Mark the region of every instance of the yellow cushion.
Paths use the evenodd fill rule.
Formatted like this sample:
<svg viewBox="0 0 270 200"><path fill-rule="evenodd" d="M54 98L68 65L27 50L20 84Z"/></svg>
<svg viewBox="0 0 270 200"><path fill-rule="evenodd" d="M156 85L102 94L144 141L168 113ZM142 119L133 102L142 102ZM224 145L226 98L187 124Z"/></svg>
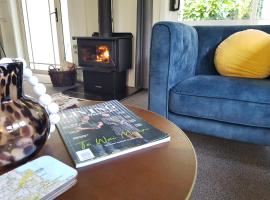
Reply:
<svg viewBox="0 0 270 200"><path fill-rule="evenodd" d="M233 34L222 42L217 48L215 54L214 62L217 70L221 75L228 76L238 77L255 78L267 78L270 74L270 35L262 31L251 29L241 31Z"/></svg>

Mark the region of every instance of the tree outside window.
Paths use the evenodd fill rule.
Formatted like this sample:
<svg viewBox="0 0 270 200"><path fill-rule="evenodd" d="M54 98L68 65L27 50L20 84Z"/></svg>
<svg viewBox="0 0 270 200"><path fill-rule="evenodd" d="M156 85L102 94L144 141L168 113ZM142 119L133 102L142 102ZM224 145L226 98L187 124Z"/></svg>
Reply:
<svg viewBox="0 0 270 200"><path fill-rule="evenodd" d="M253 18L258 19L265 18L265 10L266 4L269 4L268 0L181 0L185 2L181 4L183 7L180 13L181 20L191 21L202 20L244 20Z"/></svg>

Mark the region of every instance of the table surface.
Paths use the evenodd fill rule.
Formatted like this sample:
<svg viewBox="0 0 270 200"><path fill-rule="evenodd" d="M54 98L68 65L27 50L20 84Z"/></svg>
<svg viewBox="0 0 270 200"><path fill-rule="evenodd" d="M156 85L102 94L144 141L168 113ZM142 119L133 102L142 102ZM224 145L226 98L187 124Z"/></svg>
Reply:
<svg viewBox="0 0 270 200"><path fill-rule="evenodd" d="M157 146L153 146L143 150L138 151L78 169L77 184L56 199L96 199L159 199L187 199L190 195L196 180L197 170L197 161L194 149L190 141L183 131L171 122L164 118L152 112L127 105L128 108L153 126L167 133L171 136L171 141ZM72 161L58 132L55 131L36 157L44 155L50 155L73 167L75 166Z"/></svg>

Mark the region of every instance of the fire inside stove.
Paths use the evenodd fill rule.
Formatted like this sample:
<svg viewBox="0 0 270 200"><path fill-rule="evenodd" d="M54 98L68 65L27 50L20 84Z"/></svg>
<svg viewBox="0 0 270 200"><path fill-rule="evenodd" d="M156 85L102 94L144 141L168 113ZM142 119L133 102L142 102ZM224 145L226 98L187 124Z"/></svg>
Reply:
<svg viewBox="0 0 270 200"><path fill-rule="evenodd" d="M99 46L98 48L97 46L96 53L96 60L97 62L108 63L110 62L110 57L109 48L106 46Z"/></svg>

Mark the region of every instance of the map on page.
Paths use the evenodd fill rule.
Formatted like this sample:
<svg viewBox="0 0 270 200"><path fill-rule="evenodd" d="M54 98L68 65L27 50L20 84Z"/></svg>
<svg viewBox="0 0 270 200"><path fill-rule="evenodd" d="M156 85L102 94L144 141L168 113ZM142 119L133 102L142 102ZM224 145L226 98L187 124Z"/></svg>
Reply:
<svg viewBox="0 0 270 200"><path fill-rule="evenodd" d="M49 196L60 188L67 184L71 181L77 176L77 171L61 162L51 157L47 156L44 156L39 158L17 168L1 176L0 177L0 192L1 196L8 200L16 199L17 200L34 200L41 199L47 196Z"/></svg>

